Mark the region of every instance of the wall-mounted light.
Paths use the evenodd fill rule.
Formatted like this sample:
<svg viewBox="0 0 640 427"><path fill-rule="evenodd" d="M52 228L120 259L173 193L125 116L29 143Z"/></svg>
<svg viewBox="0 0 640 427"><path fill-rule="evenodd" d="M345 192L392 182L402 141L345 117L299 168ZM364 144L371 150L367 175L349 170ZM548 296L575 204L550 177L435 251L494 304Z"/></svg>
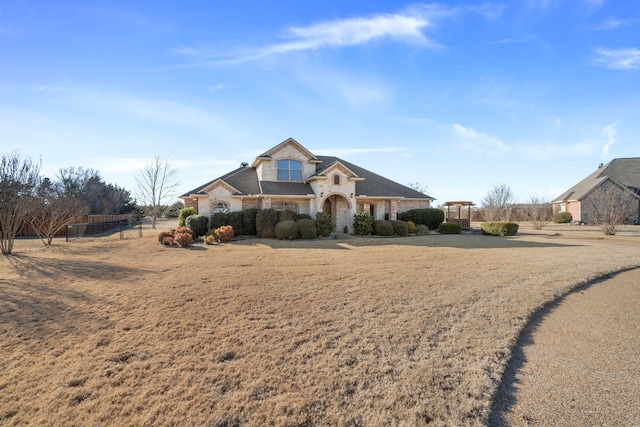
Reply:
<svg viewBox="0 0 640 427"><path fill-rule="evenodd" d="M354 193L351 193L350 196L350 198L353 198L354 197Z"/></svg>
<svg viewBox="0 0 640 427"><path fill-rule="evenodd" d="M322 191L320 194L321 199L322 198L324 197L324 193Z"/></svg>

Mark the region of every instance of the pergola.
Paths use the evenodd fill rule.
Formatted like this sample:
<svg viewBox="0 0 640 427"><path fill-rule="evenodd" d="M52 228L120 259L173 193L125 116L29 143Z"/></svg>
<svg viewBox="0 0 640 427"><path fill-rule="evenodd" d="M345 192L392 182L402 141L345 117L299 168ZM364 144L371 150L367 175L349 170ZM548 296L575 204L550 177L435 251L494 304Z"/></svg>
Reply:
<svg viewBox="0 0 640 427"><path fill-rule="evenodd" d="M444 203L447 208L446 221L449 222L460 224L463 229L469 229L471 221L471 207L476 205L470 201L449 201ZM463 218L463 209L465 206L467 209L467 214L466 218ZM453 216L451 207L457 208L453 210Z"/></svg>

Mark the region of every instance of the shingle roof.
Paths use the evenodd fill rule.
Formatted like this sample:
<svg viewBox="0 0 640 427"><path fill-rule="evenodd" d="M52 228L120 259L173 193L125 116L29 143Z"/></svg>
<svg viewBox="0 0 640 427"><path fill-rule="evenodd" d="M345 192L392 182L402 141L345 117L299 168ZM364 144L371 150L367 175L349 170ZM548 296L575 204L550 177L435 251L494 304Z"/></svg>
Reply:
<svg viewBox="0 0 640 427"><path fill-rule="evenodd" d="M259 181L255 167L241 167L194 189L179 197L186 197L199 194L204 195L204 189L220 179L238 190L237 195L294 195L305 196L314 192L308 183L293 182ZM353 164L336 157L326 156L316 156L312 159L322 162L316 165L316 175L322 175L326 169L337 162L351 170L357 177L365 179L355 182L356 196L385 197L399 197L415 199L423 199L436 200L431 197Z"/></svg>
<svg viewBox="0 0 640 427"><path fill-rule="evenodd" d="M565 200L581 200L591 191L608 178L610 178L628 187L637 193L640 188L640 157L634 158L626 158L614 159L605 165L601 167L561 195L556 198L553 202L559 202Z"/></svg>
<svg viewBox="0 0 640 427"><path fill-rule="evenodd" d="M419 192L413 189L381 176L351 163L336 157L326 156L316 156L323 162L316 167L316 175L321 175L326 168L338 161L361 178L365 180L356 182L356 196L361 196L400 197L418 199L426 199L435 200L434 198Z"/></svg>

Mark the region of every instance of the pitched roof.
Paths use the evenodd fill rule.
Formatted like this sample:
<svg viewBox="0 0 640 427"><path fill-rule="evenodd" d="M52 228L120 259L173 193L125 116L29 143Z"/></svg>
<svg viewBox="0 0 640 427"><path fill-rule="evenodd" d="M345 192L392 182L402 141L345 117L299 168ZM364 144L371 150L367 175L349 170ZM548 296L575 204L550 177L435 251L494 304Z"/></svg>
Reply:
<svg viewBox="0 0 640 427"><path fill-rule="evenodd" d="M336 157L326 156L316 156L323 162L316 166L316 175L322 175L322 173L329 166L337 162L342 164L354 173L360 178L364 178L364 180L356 182L356 196L404 197L404 198L436 200L432 197L424 194L413 189L386 178L346 161Z"/></svg>
<svg viewBox="0 0 640 427"><path fill-rule="evenodd" d="M581 200L590 192L609 178L627 187L638 194L640 194L640 157L634 158L626 158L614 159L605 165L601 167L561 195L556 198L553 202L559 202L565 200Z"/></svg>
<svg viewBox="0 0 640 427"><path fill-rule="evenodd" d="M223 181L237 190L236 195L266 195L305 196L314 193L309 183L296 182L259 181L256 168L243 166L191 190L179 197L187 197L206 194L205 190L217 181ZM328 156L311 156L310 161L317 163L315 176L322 176L327 169L339 162L357 177L361 179L355 182L356 196L383 197L398 197L414 199L422 199L435 200L434 198L391 180L339 158ZM295 140L289 139L277 146L292 142L299 145ZM273 149L260 156L266 157Z"/></svg>

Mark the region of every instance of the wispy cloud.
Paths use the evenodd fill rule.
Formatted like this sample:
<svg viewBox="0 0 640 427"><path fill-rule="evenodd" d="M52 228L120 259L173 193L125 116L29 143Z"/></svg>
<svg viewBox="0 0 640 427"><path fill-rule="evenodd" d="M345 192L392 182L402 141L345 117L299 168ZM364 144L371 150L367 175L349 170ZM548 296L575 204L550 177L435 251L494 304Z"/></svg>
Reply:
<svg viewBox="0 0 640 427"><path fill-rule="evenodd" d="M595 62L603 64L607 67L613 69L622 69L626 70L631 69L636 69L640 68L640 49L634 48L622 48L616 49L598 48L594 50L598 56L595 60Z"/></svg>
<svg viewBox="0 0 640 427"><path fill-rule="evenodd" d="M604 4L605 0L585 0L585 3L588 7L593 8L599 8Z"/></svg>
<svg viewBox="0 0 640 427"><path fill-rule="evenodd" d="M351 47L381 40L389 40L412 45L430 48L440 47L440 44L425 35L425 30L430 27L434 27L438 21L450 16L464 12L476 12L488 17L494 17L502 13L502 7L486 4L481 6L467 7L445 7L437 5L414 5L401 12L392 14L382 14L321 22L307 26L289 26L282 36L283 42L265 45L256 48L236 49L234 54L214 53L188 46L181 47L174 50L178 54L189 56L200 61L199 66L212 66L250 62L277 55L330 48Z"/></svg>
<svg viewBox="0 0 640 427"><path fill-rule="evenodd" d="M603 134L606 136L607 140L602 147L602 155L605 157L609 157L609 150L612 145L616 142L617 129L616 128L620 122L619 120L606 126L602 130Z"/></svg>
<svg viewBox="0 0 640 427"><path fill-rule="evenodd" d="M227 86L219 82L219 84L213 85L208 87L208 91L211 92L216 92L221 90L225 88Z"/></svg>
<svg viewBox="0 0 640 427"><path fill-rule="evenodd" d="M592 28L597 31L611 30L627 24L628 21L626 21L614 18L610 18Z"/></svg>
<svg viewBox="0 0 640 427"><path fill-rule="evenodd" d="M503 155L512 149L498 138L477 131L471 128L467 128L459 124L454 124L452 127L454 135L455 135L460 149L472 151L476 153L480 153L498 157Z"/></svg>

